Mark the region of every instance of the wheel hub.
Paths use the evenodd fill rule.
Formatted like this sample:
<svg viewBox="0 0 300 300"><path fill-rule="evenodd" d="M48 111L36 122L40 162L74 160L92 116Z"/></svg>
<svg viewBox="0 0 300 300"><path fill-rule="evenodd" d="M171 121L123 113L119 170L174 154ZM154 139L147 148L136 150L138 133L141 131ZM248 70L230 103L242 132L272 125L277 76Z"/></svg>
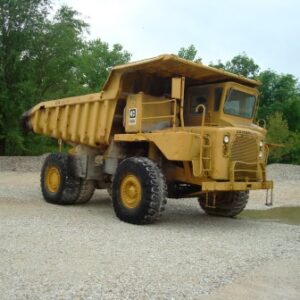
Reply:
<svg viewBox="0 0 300 300"><path fill-rule="evenodd" d="M61 180L61 176L59 170L56 166L48 166L45 173L45 181L47 189L52 193L56 193L58 191L60 184Z"/></svg>
<svg viewBox="0 0 300 300"><path fill-rule="evenodd" d="M141 199L142 191L140 182L138 178L134 175L128 175L123 178L123 179L121 183L120 192L121 196L121 200L124 206L128 208L135 208L139 206Z"/></svg>

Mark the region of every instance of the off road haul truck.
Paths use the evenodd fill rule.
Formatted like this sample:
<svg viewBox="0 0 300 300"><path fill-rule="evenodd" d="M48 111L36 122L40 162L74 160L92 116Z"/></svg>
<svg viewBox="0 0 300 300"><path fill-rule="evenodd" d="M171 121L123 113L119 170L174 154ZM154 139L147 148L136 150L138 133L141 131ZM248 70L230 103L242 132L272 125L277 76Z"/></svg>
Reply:
<svg viewBox="0 0 300 300"><path fill-rule="evenodd" d="M44 102L38 104L24 114L22 120L25 128L34 132L57 139L73 146L69 153L53 153L46 158L41 173L41 190L46 201L57 204L68 204L87 203L91 198L95 189L108 189L111 193L114 209L118 218L126 222L137 224L150 223L159 218L164 209L167 197L176 198L197 197L200 205L207 214L230 217L237 215L245 208L250 190L264 189L270 191L274 184L266 179L266 164L269 150L265 140L266 132L264 126L255 125L255 115L258 104L258 82L228 72L185 60L173 55L162 55L157 57L114 67L111 72L101 92L87 95Z"/></svg>

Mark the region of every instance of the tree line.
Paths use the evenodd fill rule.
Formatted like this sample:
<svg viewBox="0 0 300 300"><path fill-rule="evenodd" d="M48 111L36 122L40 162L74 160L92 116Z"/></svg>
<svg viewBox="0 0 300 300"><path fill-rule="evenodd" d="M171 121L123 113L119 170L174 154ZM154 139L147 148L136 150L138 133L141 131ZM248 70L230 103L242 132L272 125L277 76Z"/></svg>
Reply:
<svg viewBox="0 0 300 300"><path fill-rule="evenodd" d="M20 129L20 118L22 113L40 101L95 92L99 91L104 83L112 66L129 62L132 55L119 44L110 45L100 39L87 40L89 25L81 18L79 13L70 7L63 6L53 13L51 0L0 0L0 155L36 155L56 149L56 143L50 139L31 134L25 136ZM267 119L268 139L270 143L284 144L284 146L276 148L270 153L270 162L300 163L300 89L298 79L290 74L280 74L272 70L261 70L252 58L248 57L245 53L240 53L227 62L218 61L209 65L261 81L260 106L257 118ZM201 58L197 56L198 52L194 45L179 49L177 55L196 62L201 63Z"/></svg>

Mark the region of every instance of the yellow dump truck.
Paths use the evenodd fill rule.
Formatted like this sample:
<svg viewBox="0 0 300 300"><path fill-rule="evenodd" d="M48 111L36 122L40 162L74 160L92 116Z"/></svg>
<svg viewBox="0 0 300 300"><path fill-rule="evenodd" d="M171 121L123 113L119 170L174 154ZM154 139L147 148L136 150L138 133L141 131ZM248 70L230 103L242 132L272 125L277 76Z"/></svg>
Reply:
<svg viewBox="0 0 300 300"><path fill-rule="evenodd" d="M90 200L96 187L108 189L111 193L115 212L119 219L134 224L150 223L159 218L164 209L167 197L176 198L197 197L200 205L207 214L231 217L241 212L246 206L250 190L265 189L272 190L274 184L266 179L266 164L269 150L266 141L266 128L255 123L255 116L258 105L258 90L259 82L221 70L182 59L174 55L162 55L157 57L114 67L111 71L102 91L98 93L44 102L40 103L22 115L25 128L37 133L57 139L73 146L69 154L61 153L50 154L45 160L41 173L41 190L46 201L57 204L69 204L84 203Z"/></svg>

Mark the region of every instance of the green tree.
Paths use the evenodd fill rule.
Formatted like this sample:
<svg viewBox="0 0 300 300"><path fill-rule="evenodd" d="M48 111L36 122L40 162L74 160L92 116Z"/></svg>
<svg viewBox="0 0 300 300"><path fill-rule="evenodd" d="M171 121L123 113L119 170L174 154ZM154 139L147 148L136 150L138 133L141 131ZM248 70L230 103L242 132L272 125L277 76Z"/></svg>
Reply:
<svg viewBox="0 0 300 300"><path fill-rule="evenodd" d="M212 63L211 62L210 66L221 69L250 78L256 78L258 75L260 69L258 65L256 64L252 58L248 57L246 53L242 53L233 57L231 60L224 63L220 60L216 64Z"/></svg>
<svg viewBox="0 0 300 300"><path fill-rule="evenodd" d="M267 137L267 142L280 145L279 147L271 147L269 158L269 162L279 162L283 160L284 156L288 154L288 153L292 147L292 139L291 134L288 127L287 121L283 118L283 114L279 112L276 112L268 118L267 121L268 128Z"/></svg>
<svg viewBox="0 0 300 300"><path fill-rule="evenodd" d="M259 74L258 78L262 84L260 88L261 97L260 98L260 103L259 118L266 118L271 115L275 112L282 112L284 116L288 123L290 130L295 131L300 130L300 90L297 78L292 75L288 74L279 74L275 72L270 70L266 70Z"/></svg>
<svg viewBox="0 0 300 300"><path fill-rule="evenodd" d="M84 88L79 84L75 74L78 57L84 46L83 34L87 31L89 25L80 19L77 11L63 5L56 13L53 20L45 20L44 29L42 33L38 36L38 46L30 56L32 64L32 75L36 92L33 101L44 99L50 99L71 96L84 92Z"/></svg>
<svg viewBox="0 0 300 300"><path fill-rule="evenodd" d="M85 93L84 87L79 84L75 74L75 66L78 59L78 56L84 45L83 34L88 30L88 24L84 22L79 18L79 14L71 8L63 6L55 13L53 19L45 19L43 23L43 30L35 35L36 45L26 57L29 77L28 82L32 92L32 96L26 99L26 110L42 100L52 99ZM24 136L20 135L23 139L22 149L15 148L13 149L8 148L6 153L18 153L36 155L57 149L57 142L52 139L32 134L28 134Z"/></svg>
<svg viewBox="0 0 300 300"><path fill-rule="evenodd" d="M290 144L290 148L285 158L284 162L289 163L300 164L300 154L299 156L300 150L300 133L298 132L291 132Z"/></svg>
<svg viewBox="0 0 300 300"><path fill-rule="evenodd" d="M271 148L269 158L269 162L274 162L289 163L300 164L300 132L294 132L289 130L287 121L284 119L284 115L280 112L276 112L268 117L267 120L268 127L267 140L269 143L279 145Z"/></svg>
<svg viewBox="0 0 300 300"><path fill-rule="evenodd" d="M288 100L283 110L284 114L288 121L289 128L293 131L296 132L300 132L300 97L296 97L298 98Z"/></svg>
<svg viewBox="0 0 300 300"><path fill-rule="evenodd" d="M185 48L183 47L179 50L177 55L181 58L192 61L199 63L201 63L201 59L199 56L197 59L197 52L198 52L195 46L193 44Z"/></svg>
<svg viewBox="0 0 300 300"><path fill-rule="evenodd" d="M95 39L97 40L90 41L85 44L78 57L76 64L76 75L79 79L81 85L85 87L88 92L95 92L100 90L107 78L111 67L115 66L115 65L127 63L130 60L131 54L123 49L123 47L119 44L114 44L110 50L108 43L103 42L99 39Z"/></svg>
<svg viewBox="0 0 300 300"><path fill-rule="evenodd" d="M107 75L110 67L116 64L127 62L130 58L130 54L123 50L122 46L118 44L113 45L112 49L105 43L98 40L88 42L83 38L88 29L88 24L81 20L78 12L69 7L63 6L50 19L51 5L51 0L14 0L0 1L0 154L21 154L32 153L37 154L45 151L48 147L54 144L48 139L30 135L23 136L19 128L21 114L35 104L43 100L72 96L99 90Z"/></svg>
<svg viewBox="0 0 300 300"><path fill-rule="evenodd" d="M77 86L75 83L73 67L75 64L76 56L83 46L82 33L87 28L87 24L77 18L78 13L66 6L59 9L52 21L48 17L51 10L50 1L40 0L20 1L14 0L0 3L1 22L0 67L0 84L1 88L0 99L0 154L21 154L27 151L24 137L19 130L20 117L23 112L42 99L48 99L71 94Z"/></svg>
<svg viewBox="0 0 300 300"><path fill-rule="evenodd" d="M26 106L26 99L31 98L33 94L32 89L34 85L30 81L30 73L27 72L32 67L28 65L28 57L33 49L37 47L36 40L32 37L40 35L44 27L44 21L48 14L49 1L45 0L32 0L26 1L10 0L10 1L0 1L0 154L8 153L10 150L17 149L16 154L23 149L23 138L20 134L19 129L19 117Z"/></svg>

